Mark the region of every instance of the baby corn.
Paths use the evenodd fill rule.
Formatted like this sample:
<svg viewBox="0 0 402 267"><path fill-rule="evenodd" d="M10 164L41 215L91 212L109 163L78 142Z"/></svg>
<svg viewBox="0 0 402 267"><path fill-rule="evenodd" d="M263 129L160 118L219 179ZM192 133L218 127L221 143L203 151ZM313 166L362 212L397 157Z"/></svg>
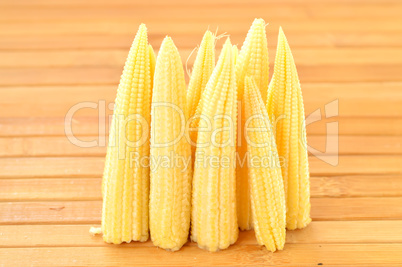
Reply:
<svg viewBox="0 0 402 267"><path fill-rule="evenodd" d="M202 94L211 75L215 65L215 37L213 33L207 30L203 38L200 46L198 50L197 56L194 64L187 92L187 108L189 112L189 117L192 121L191 127L195 129L199 121L197 117L201 112L201 107L197 110ZM194 158L195 148L196 150L197 131L190 131L190 138L192 142L192 154Z"/></svg>
<svg viewBox="0 0 402 267"><path fill-rule="evenodd" d="M229 38L224 45L217 64L202 96L203 105L201 114L203 118L199 121L199 129L205 129L210 125L210 130L203 130L198 132L195 166L193 181L192 210L192 230L191 237L200 247L210 251L214 251L227 248L237 240L238 234L238 228L236 215L235 180L235 151L236 139L237 101L234 58ZM215 163L211 162L214 157Z"/></svg>
<svg viewBox="0 0 402 267"><path fill-rule="evenodd" d="M154 73L155 69L156 61L156 57L153 49L151 45L149 45L150 62L151 73L152 81L153 82ZM152 96L152 93L151 94Z"/></svg>
<svg viewBox="0 0 402 267"><path fill-rule="evenodd" d="M236 73L238 92L238 98L240 102L243 96L244 86L244 81L246 76L252 77L256 83L261 93L263 99L265 102L268 86L269 74L268 51L266 34L265 29L266 24L263 19L255 19L249 31L236 61ZM237 147L238 157L236 174L237 176L237 210L239 226L241 230L247 230L253 228L251 207L247 175L248 175L246 153L247 147L244 132L245 115L244 108L244 103L242 103L240 113L238 126L240 131L239 142Z"/></svg>
<svg viewBox="0 0 402 267"><path fill-rule="evenodd" d="M245 40L241 48L236 65L236 73L238 90L241 95L238 95L239 100L243 95L245 77L248 76L252 77L260 91L263 100L265 103L269 80L269 73L268 50L266 32L265 30L266 24L262 18L254 20L248 32Z"/></svg>
<svg viewBox="0 0 402 267"><path fill-rule="evenodd" d="M265 106L263 102L258 88L253 79L247 76L245 82L244 100L245 104L245 112L248 120L245 126L247 133L247 150L249 158L249 165L248 169L254 227L257 240L260 245L265 245L267 249L273 252L277 249L282 250L284 246L286 233L286 210L284 190L279 160L275 143L275 139Z"/></svg>
<svg viewBox="0 0 402 267"><path fill-rule="evenodd" d="M146 27L143 23L139 29L130 50L118 88L112 125L110 133L102 186L103 195L102 226L103 238L105 242L117 244L133 240L138 241L146 241L149 235L148 222L149 168L131 164L133 155L140 157L149 157L149 132L151 93L153 70L151 66L152 61L148 44Z"/></svg>
<svg viewBox="0 0 402 267"><path fill-rule="evenodd" d="M234 64L236 65L237 60L239 51L238 52L238 48L237 45L233 45L232 47L232 51L234 59Z"/></svg>
<svg viewBox="0 0 402 267"><path fill-rule="evenodd" d="M285 36L281 28L280 29L273 77L270 83L268 92L267 105L268 113L277 121L276 126L276 139L279 156L284 157L284 163L282 167L282 173L286 198L287 208L287 229L305 228L310 222L310 203L308 157L307 148L305 144L306 136L304 120L304 109L301 89L296 68L292 54Z"/></svg>
<svg viewBox="0 0 402 267"><path fill-rule="evenodd" d="M240 50L227 39L215 67L215 42L225 35L216 36L210 31L205 32L198 50L187 90L185 82L183 65L178 51L171 37L164 38L157 57L148 41L146 25L141 24L130 49L118 87L106 156L102 185L102 197L103 201L101 227L91 227L90 235L103 234L104 242L116 244L134 241L147 241L150 235L154 245L167 250L177 251L187 242L191 225L190 238L201 248L212 252L227 248L238 240L239 230L254 229L257 242L273 252L285 248L286 228L290 230L304 228L311 222L309 172L303 100L298 76L294 60L284 33L280 27L273 77L269 84L268 50L264 19L255 19Z"/></svg>
<svg viewBox="0 0 402 267"><path fill-rule="evenodd" d="M191 180L191 148L184 135L185 124L188 117L186 105L186 91L183 68L180 56L171 38L167 36L163 42L158 55L155 69L152 99L151 146L151 173L150 196L150 227L151 239L155 245L165 249L174 251L180 249L188 239L190 220ZM161 164L162 161L166 162L166 158L169 164Z"/></svg>

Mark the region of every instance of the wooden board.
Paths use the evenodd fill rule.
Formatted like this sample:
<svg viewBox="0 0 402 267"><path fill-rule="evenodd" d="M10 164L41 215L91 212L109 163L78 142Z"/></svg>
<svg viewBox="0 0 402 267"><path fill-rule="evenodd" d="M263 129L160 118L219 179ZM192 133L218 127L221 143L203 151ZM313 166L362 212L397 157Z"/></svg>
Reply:
<svg viewBox="0 0 402 267"><path fill-rule="evenodd" d="M63 136L10 137L0 137L0 145L3 149L0 152L0 157L37 157L90 156L105 156L108 140L108 136L91 136L84 136L70 137L70 140ZM402 154L400 147L402 146L402 136L360 136L342 135L337 141L325 135L310 135L308 138L308 145L323 152L327 155L398 155ZM372 144L362 149L367 143ZM76 139L83 143L76 143ZM88 144L88 148L83 146ZM100 144L104 141L104 145Z"/></svg>
<svg viewBox="0 0 402 267"><path fill-rule="evenodd" d="M101 200L101 177L83 178L72 177L46 178L42 177L36 178L23 177L21 178L0 179L0 186L3 190L0 193L0 201L56 201L97 200ZM402 183L401 175L372 175L368 176L346 175L341 176L319 176L311 177L311 197L319 198L322 197L385 197L402 196Z"/></svg>
<svg viewBox="0 0 402 267"><path fill-rule="evenodd" d="M250 0L195 0L151 1L108 0L38 0L0 1L0 263L0 266L143 266L148 265L195 266L402 266L402 121L402 3L397 0L284 0ZM310 153L312 222L306 229L287 232L287 243L283 251L271 253L256 243L253 231L241 232L237 243L226 250L215 253L206 252L190 241L179 251L174 253L155 248L151 241L118 245L105 244L100 236L89 236L89 227L100 225L101 207L101 180L109 126L117 86L125 59L139 23L144 21L149 29L149 39L157 52L164 35L170 34L179 48L184 66L191 69L195 56L189 56L207 28L230 34L231 40L240 47L254 17L262 17L268 22L267 31L272 74L279 25L283 27L293 51L301 81L307 119L308 145L322 153ZM71 118L71 132L66 137L65 118L68 111L80 103L90 103L96 107L79 109ZM337 100L338 116L326 118L326 105ZM338 123L338 132L328 132L328 123ZM217 56L223 43L221 39L217 44Z"/></svg>
<svg viewBox="0 0 402 267"><path fill-rule="evenodd" d="M91 102L97 105L97 108L82 108L73 116L98 116L101 104L106 110L103 116L112 114L111 110L115 99L117 85L100 85L94 86L72 85L70 86L5 86L0 91L0 104L5 110L0 114L0 118L15 117L25 117L28 112L33 116L40 117L62 117L73 107L78 103L85 102ZM399 117L402 112L402 82L396 82L394 83L345 83L341 85L332 83L303 83L302 86L306 115L308 116L318 109L324 109L326 104L338 100L339 116L346 117ZM59 91L70 92L62 99L57 97ZM46 98L38 98L37 95L46 95ZM379 86L381 89L381 95L377 94ZM363 99L360 92L366 92ZM48 98L55 99L50 104ZM322 116L325 117L324 110L322 110ZM372 109L374 105L377 109Z"/></svg>

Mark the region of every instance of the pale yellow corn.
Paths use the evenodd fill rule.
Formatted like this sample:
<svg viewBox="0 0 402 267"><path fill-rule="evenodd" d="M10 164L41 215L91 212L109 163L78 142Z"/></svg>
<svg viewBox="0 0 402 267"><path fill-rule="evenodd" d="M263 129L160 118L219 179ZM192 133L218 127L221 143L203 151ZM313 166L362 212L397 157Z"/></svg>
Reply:
<svg viewBox="0 0 402 267"><path fill-rule="evenodd" d="M150 61L151 72L152 76L151 75L152 79L152 83L153 82L154 72L155 71L156 59L155 53L151 45L149 45Z"/></svg>
<svg viewBox="0 0 402 267"><path fill-rule="evenodd" d="M187 108L189 112L189 117L191 121L191 127L196 129L198 122L199 121L197 117L201 112L201 107L197 110L202 94L211 75L215 65L215 37L213 33L207 30L203 38L197 53L197 56L193 68L187 92ZM190 132L190 138L192 142L192 155L194 156L195 151L196 147L197 131L195 130Z"/></svg>
<svg viewBox="0 0 402 267"><path fill-rule="evenodd" d="M255 19L249 31L238 56L236 63L236 74L238 90L238 98L240 102L243 95L244 87L244 81L246 76L252 77L256 83L261 93L263 99L265 102L269 78L268 48L265 27L266 25L263 19ZM250 197L247 175L248 175L246 153L247 147L244 132L245 115L244 108L244 103L241 103L241 107L238 126L240 135L238 139L238 145L237 149L238 155L237 168L236 172L237 178L237 209L239 226L241 230L247 230L253 227Z"/></svg>
<svg viewBox="0 0 402 267"><path fill-rule="evenodd" d="M277 249L282 250L284 246L286 233L286 208L284 190L280 164L276 146L274 133L263 101L258 88L252 78L246 77L245 84L245 88L243 100L245 101L245 112L248 120L245 126L247 134L247 151L249 155L249 162L248 169L254 227L257 240L260 245L265 245L267 249L273 252Z"/></svg>
<svg viewBox="0 0 402 267"><path fill-rule="evenodd" d="M238 234L238 229L236 211L235 182L235 149L236 141L237 99L234 58L229 38L223 48L217 64L202 96L204 103L201 114L203 117L199 123L200 130L198 134L195 167L193 181L192 210L192 230L191 237L193 241L197 242L199 247L211 251L227 248L237 240ZM209 124L211 129L207 128Z"/></svg>
<svg viewBox="0 0 402 267"><path fill-rule="evenodd" d="M245 77L248 76L252 77L260 90L263 101L265 101L269 82L269 73L268 50L266 33L265 29L266 25L264 19L255 19L247 34L246 38L240 50L236 64L236 73L238 90L242 95L238 96L239 100L243 94Z"/></svg>
<svg viewBox="0 0 402 267"><path fill-rule="evenodd" d="M280 29L273 77L269 86L267 104L268 113L276 120L276 139L279 156L284 158L284 163L282 167L282 173L287 204L287 229L303 228L310 223L310 196L309 181L308 158L307 148L305 143L306 137L304 118L304 108L300 84L296 68L292 54L285 36L281 28Z"/></svg>
<svg viewBox="0 0 402 267"><path fill-rule="evenodd" d="M154 77L154 85L152 97L151 147L151 175L150 198L150 228L151 238L155 246L174 251L180 249L188 239L190 220L191 180L191 148L184 135L185 124L188 117L186 106L186 91L183 67L179 53L170 37L166 37L161 46L157 59Z"/></svg>
<svg viewBox="0 0 402 267"><path fill-rule="evenodd" d="M118 88L112 125L110 133L102 186L103 195L102 226L103 238L105 242L117 244L124 242L137 241L147 241L149 234L148 222L149 174L149 168L137 165L131 165L133 155L140 157L149 157L149 128L151 104L152 71L146 28L142 23L134 40L127 58Z"/></svg>
<svg viewBox="0 0 402 267"><path fill-rule="evenodd" d="M232 47L232 51L234 59L234 64L236 65L237 60L239 51L238 52L238 48L237 45L233 45Z"/></svg>

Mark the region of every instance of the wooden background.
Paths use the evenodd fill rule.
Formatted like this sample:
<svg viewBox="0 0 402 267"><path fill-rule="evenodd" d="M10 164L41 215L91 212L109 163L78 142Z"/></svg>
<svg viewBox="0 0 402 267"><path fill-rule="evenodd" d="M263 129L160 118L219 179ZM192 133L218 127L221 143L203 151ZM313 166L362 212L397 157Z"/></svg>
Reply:
<svg viewBox="0 0 402 267"><path fill-rule="evenodd" d="M119 0L1 0L0 6L0 266L115 266L124 264L135 265L274 265L345 265L402 266L402 2L395 0L306 0L248 0L205 0L141 1ZM312 223L305 230L288 232L286 250L272 254L256 244L253 232L243 232L234 246L218 253L207 253L190 242L178 252L172 253L153 247L151 242L115 246L104 244L100 237L88 236L89 227L99 225L101 210L100 186L106 146L81 148L69 143L64 130L64 117L69 109L77 103L88 101L99 105L97 109L88 108L79 110L73 117L73 132L80 140L104 140L105 131L99 134L98 120L111 114L110 110L102 111L104 105L113 102L125 58L139 23L146 23L149 30L149 40L157 51L165 34L171 35L180 50L184 63L192 50L200 41L206 28L229 33L233 43L241 45L254 17L261 17L271 24L267 27L271 64L274 60L278 28L282 26L292 47L301 80L307 115L319 108L324 113L325 104L339 99L339 116L315 122L307 127L309 144L316 149L325 150L326 122L339 122L339 165L334 167L311 155L310 160L311 167ZM189 59L189 69L195 56ZM218 41L218 49L224 42Z"/></svg>

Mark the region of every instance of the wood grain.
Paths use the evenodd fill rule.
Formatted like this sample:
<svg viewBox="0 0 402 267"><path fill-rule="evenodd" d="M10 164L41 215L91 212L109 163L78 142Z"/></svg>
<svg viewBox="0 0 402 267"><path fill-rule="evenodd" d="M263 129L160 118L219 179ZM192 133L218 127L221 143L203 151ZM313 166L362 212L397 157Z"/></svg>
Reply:
<svg viewBox="0 0 402 267"><path fill-rule="evenodd" d="M0 202L0 224L75 224L90 223L99 224L101 219L101 210L102 202L97 200L91 201L84 201L79 200L75 201L40 201L18 202ZM363 198L312 198L311 201L312 206L311 211L312 220L319 221L358 220L382 220L387 219L398 220L402 220L402 206L398 204L402 201L402 197L367 197Z"/></svg>
<svg viewBox="0 0 402 267"><path fill-rule="evenodd" d="M64 136L13 137L0 137L0 145L3 149L0 152L0 157L43 157L88 156L105 156L108 142L108 136L92 136L80 136L76 138L82 143L72 143L75 141ZM331 136L319 135L312 135L308 137L308 145L313 148L323 152L327 155L398 155L402 154L402 136L339 136L339 140L331 139ZM99 144L104 142L104 146ZM84 144L88 146L84 148Z"/></svg>
<svg viewBox="0 0 402 267"><path fill-rule="evenodd" d="M32 178L43 177L99 177L103 174L104 157L29 157L25 158L0 158L0 178L23 178L28 177ZM386 174L389 175L402 174L402 170L400 167L402 164L402 155L381 155L383 156L349 155L338 156L332 155L324 155L322 160L312 156L308 157L312 176L321 176L326 175L330 176L363 174L370 175ZM338 158L338 165L333 166L328 163L329 161L333 162L334 158ZM45 170L42 166L47 166Z"/></svg>
<svg viewBox="0 0 402 267"><path fill-rule="evenodd" d="M230 4L244 6L244 1L240 0L222 0L218 2L214 0L206 0L202 2L196 1L177 0L169 6L164 0L151 0L146 2L133 2L129 0L118 0L114 2L111 2L107 0L97 0L99 1L92 0L85 2L78 0L65 1L45 0L40 0L33 2L26 0L21 0L17 2L10 0L1 2L2 6L20 7L21 6L62 6L60 7L77 6L81 7L90 6L104 6L108 7L113 6L147 6L152 9L156 6L168 6L175 7L185 5L191 6L192 8L206 5L211 7ZM374 3L381 3L385 4L391 9L393 5L400 2L397 0L387 0L379 2L378 0L311 0L307 1L301 0L271 0L268 2L264 0L251 0L247 2L249 5L274 4L282 3L296 5L308 3L312 4L325 3L339 3L346 4L345 8L351 4Z"/></svg>
<svg viewBox="0 0 402 267"><path fill-rule="evenodd" d="M288 244L285 250L273 254L258 246L249 245L241 246L233 246L220 252L212 254L193 246L185 246L178 252L168 252L161 249L145 247L132 248L125 246L98 247L94 248L85 247L43 248L5 248L0 251L0 260L9 266L17 257L22 265L41 266L109 266L118 264L127 265L133 264L138 265L158 265L162 263L167 266L239 266L253 262L253 266L290 266L301 265L314 266L320 263L327 265L337 265L355 263L367 266L397 266L402 260L402 244L397 244Z"/></svg>
<svg viewBox="0 0 402 267"><path fill-rule="evenodd" d="M101 182L102 178L95 177L93 178L26 178L0 179L0 186L3 190L0 193L0 201L13 201L17 202L24 201L66 201L89 200L101 200ZM311 197L389 197L402 196L402 180L401 175L355 176L347 176L315 177L311 177Z"/></svg>
<svg viewBox="0 0 402 267"><path fill-rule="evenodd" d="M133 33L119 34L112 33L110 34L102 34L80 35L76 34L62 35L57 34L51 35L14 35L2 36L2 42L0 42L0 50L17 50L21 51L28 50L37 50L41 51L69 49L129 49L133 38ZM303 33L291 32L286 34L287 38L291 41L293 47L383 47L400 47L402 44L402 36L390 33L362 33L358 32L346 33L339 33L333 32L325 34L317 33ZM175 42L182 48L192 49L199 43L202 32L195 33L189 32L190 33L175 34ZM156 45L161 44L165 34L157 34L150 32L149 39ZM270 49L275 48L277 41L277 35L271 32L271 28L267 28L270 34L268 44ZM231 33L231 39L239 46L243 43L244 33L235 34ZM270 53L271 57L275 54Z"/></svg>
<svg viewBox="0 0 402 267"><path fill-rule="evenodd" d="M301 231L287 231L287 244L319 244L342 243L402 243L402 221L314 221L306 228ZM111 245L104 243L101 236L91 236L88 229L96 224L86 224L84 225L0 225L0 232L2 235L2 243L0 243L0 247L14 248L31 247L73 247L79 244L84 247L111 247ZM257 245L254 231L245 231L240 233L237 245ZM122 245L125 247L154 247L150 239L146 243L133 242ZM185 246L196 246L196 243L188 242ZM373 227L378 230L373 232ZM48 234L43 235L44 231Z"/></svg>
<svg viewBox="0 0 402 267"><path fill-rule="evenodd" d="M102 179L100 178L52 178L34 178L32 179L0 179L0 186L3 190L0 193L0 201L51 201L60 200L64 201L75 200L101 200L101 185Z"/></svg>
<svg viewBox="0 0 402 267"><path fill-rule="evenodd" d="M121 68L117 67L81 67L60 67L46 68L24 67L8 69L0 69L0 86L10 86L25 85L29 86L40 85L101 85L110 84L117 85L121 74ZM395 82L402 82L402 77L395 74L402 72L402 64L394 65L379 65L373 64L371 65L359 65L355 66L347 65L333 65L325 66L325 70L322 66L308 66L298 65L298 72L301 77L303 82L313 82L320 83L329 82L336 79L338 83L361 82L382 82L386 81ZM25 77L21 82L20 77Z"/></svg>
<svg viewBox="0 0 402 267"><path fill-rule="evenodd" d="M69 7L49 6L45 9L36 7L21 6L18 10L11 6L3 7L0 11L0 21L18 21L47 20L84 19L88 20L95 19L129 19L140 16L144 19L169 19L172 17L179 17L183 19L197 19L210 20L217 17L226 18L231 18L233 13L237 14L237 18L250 18L252 14L257 14L261 12L261 9L266 9L270 12L266 15L271 19L275 19L279 18L284 20L289 19L324 18L365 18L369 16L373 18L388 18L393 17L397 18L400 16L399 11L402 7L400 3L393 4L391 10L389 5L381 4L351 5L346 10L344 4L336 3L307 3L300 5L291 5L285 6L278 3L261 3L258 5L217 5L212 8L208 5L198 6L195 10L190 3L187 2L182 5L173 8L166 12L167 5L156 5L151 12L147 12L149 7L145 6L83 6L79 7L75 5Z"/></svg>
<svg viewBox="0 0 402 267"><path fill-rule="evenodd" d="M275 30L271 31L271 34L277 34L280 25L288 32L306 32L306 33L319 32L325 34L333 32L342 33L349 33L353 32L370 33L384 32L389 33L400 33L402 30L402 18L383 18L379 24L376 20L365 18L351 18L341 19L335 18L313 19L291 19L287 20L279 19L269 19L264 11L262 11L243 19L234 18L224 19L217 17L207 22L201 19L197 20L188 20L177 17L172 17L168 20L160 19L155 19L149 20L138 17L133 17L129 19L91 20L82 19L54 21L50 24L45 21L33 21L29 23L12 21L6 24L0 24L0 36L5 35L42 35L65 34L124 34L133 33L140 23L146 23L149 31L159 34L169 34L174 38L175 34L181 34L190 32L202 34L207 28L216 29L218 26L221 31L235 34L246 33L252 21L255 17L263 17L270 21L270 27Z"/></svg>
<svg viewBox="0 0 402 267"><path fill-rule="evenodd" d="M347 176L323 177L311 177L311 196L314 197L377 197L398 196L402 196L402 177L399 175L392 175L386 176L382 175L366 176L357 175L351 176L345 175Z"/></svg>
<svg viewBox="0 0 402 267"><path fill-rule="evenodd" d="M402 135L402 117L386 117L337 117L323 120L313 123L307 125L307 136L318 135L327 135L327 122L337 122L339 127L339 135L353 135L382 136L398 136ZM39 117L25 118L0 118L0 136L5 137L28 136L66 136L65 125L65 118ZM79 137L83 136L104 135L108 132L108 127L109 119L102 117L81 117L77 115L72 118L71 125L73 135ZM99 125L106 124L105 131L99 131ZM98 113L95 109L94 113Z"/></svg>
<svg viewBox="0 0 402 267"><path fill-rule="evenodd" d="M127 54L127 48L123 49L89 49L71 50L35 51L8 51L0 52L0 57L2 60L0 63L0 68L33 67L67 67L72 66L81 67L85 66L100 67L115 67L122 69L124 65ZM386 50L382 48L294 48L292 53L298 66L320 66L325 65L330 61L332 66L342 65L360 65L371 64L386 65L399 64L399 58L402 57L402 48L390 48ZM196 56L189 57L194 47L180 50L181 57L184 62L188 59L188 66L192 66ZM156 54L158 54L160 43L154 43L151 38L149 43L153 44ZM216 57L220 54L221 47L223 40L217 43ZM276 49L270 49L269 51L273 59L276 54ZM182 44L178 43L179 47Z"/></svg>
<svg viewBox="0 0 402 267"><path fill-rule="evenodd" d="M395 83L345 83L339 86L339 84L323 83L303 83L303 94L306 117L318 109L323 109L325 105L338 99L339 116L346 117L379 117L388 116L399 117L402 113L402 83L397 82ZM114 85L100 85L96 86L82 85L77 85L73 86L23 86L15 87L11 86L0 88L0 104L5 109L0 113L0 117L25 117L29 114L38 117L60 117L65 116L70 108L82 102L93 102L97 104L101 104L105 101L106 113L100 115L111 115L112 103L114 103L117 87ZM98 116L99 108L94 109L90 108L82 108L75 116ZM70 92L61 98L59 92ZM38 98L37 95L46 95L46 98ZM54 100L50 104L48 100L50 98ZM379 87L381 87L381 94L378 94ZM324 110L321 115L325 117ZM372 108L376 105L376 109Z"/></svg>

